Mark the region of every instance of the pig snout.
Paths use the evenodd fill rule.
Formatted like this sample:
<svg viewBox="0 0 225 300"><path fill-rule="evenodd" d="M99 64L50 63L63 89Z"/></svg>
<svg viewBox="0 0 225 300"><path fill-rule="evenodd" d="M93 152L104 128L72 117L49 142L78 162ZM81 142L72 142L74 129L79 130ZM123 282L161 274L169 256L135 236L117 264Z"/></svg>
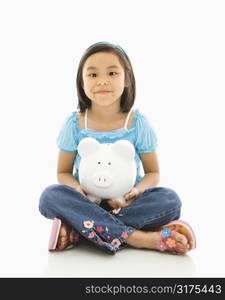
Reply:
<svg viewBox="0 0 225 300"><path fill-rule="evenodd" d="M100 188L104 188L109 187L112 183L112 178L109 173L105 172L97 172L99 173L95 173L95 175L93 177L93 181L95 185L96 186Z"/></svg>

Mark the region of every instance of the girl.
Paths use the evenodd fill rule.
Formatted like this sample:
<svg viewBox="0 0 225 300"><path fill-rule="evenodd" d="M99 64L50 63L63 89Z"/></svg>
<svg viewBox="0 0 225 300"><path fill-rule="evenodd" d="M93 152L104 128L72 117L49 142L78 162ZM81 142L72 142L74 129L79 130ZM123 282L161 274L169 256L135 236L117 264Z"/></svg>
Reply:
<svg viewBox="0 0 225 300"><path fill-rule="evenodd" d="M81 237L86 239L110 254L114 254L120 249L128 245L139 248L157 249L161 251L169 251L175 253L184 254L188 251L195 248L195 236L189 224L179 220L181 207L181 202L178 196L173 190L163 187L157 187L159 180L159 168L156 151L157 143L156 136L147 119L138 109L132 110L135 98L135 79L130 59L121 47L107 42L99 42L89 47L82 56L79 65L77 75L78 110L67 117L62 127L57 140L59 150L57 175L59 184L50 185L42 193L40 198L39 209L42 215L53 220L52 229L49 242L49 250L61 250L73 247ZM79 143L84 137L93 137L101 143L113 143L120 139L125 139L133 143L136 151L135 160L137 167L137 176L134 188L125 195L126 203L118 203L113 199L103 199L100 205L89 200L79 184L79 167L80 157L76 150ZM142 163L145 175L140 176L140 163Z"/></svg>

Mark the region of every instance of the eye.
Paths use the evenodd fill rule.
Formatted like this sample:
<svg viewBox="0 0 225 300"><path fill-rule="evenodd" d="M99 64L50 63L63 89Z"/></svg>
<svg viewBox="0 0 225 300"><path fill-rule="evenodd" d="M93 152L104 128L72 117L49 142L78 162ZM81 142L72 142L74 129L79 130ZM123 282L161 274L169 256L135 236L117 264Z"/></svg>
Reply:
<svg viewBox="0 0 225 300"><path fill-rule="evenodd" d="M111 165L111 162L108 162L108 165Z"/></svg>
<svg viewBox="0 0 225 300"><path fill-rule="evenodd" d="M93 76L90 75L96 75L96 73L91 73L91 74L89 74L88 76L93 77ZM95 76L94 77L95 77Z"/></svg>
<svg viewBox="0 0 225 300"><path fill-rule="evenodd" d="M109 73L113 73L117 74L118 73L111 71L113 72L109 72Z"/></svg>
<svg viewBox="0 0 225 300"><path fill-rule="evenodd" d="M98 164L101 164L101 162L98 162Z"/></svg>

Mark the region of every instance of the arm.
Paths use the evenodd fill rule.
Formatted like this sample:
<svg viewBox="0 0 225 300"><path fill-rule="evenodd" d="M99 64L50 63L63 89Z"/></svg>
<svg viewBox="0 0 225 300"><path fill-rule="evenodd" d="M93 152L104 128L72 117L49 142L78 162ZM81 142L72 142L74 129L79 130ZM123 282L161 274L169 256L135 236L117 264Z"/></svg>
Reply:
<svg viewBox="0 0 225 300"><path fill-rule="evenodd" d="M141 159L143 166L143 170L144 168L145 175L143 178L135 187L136 188L142 193L146 190L145 189L152 187L157 186L160 176L159 166L156 152L152 152L150 153L144 153L140 154Z"/></svg>
<svg viewBox="0 0 225 300"><path fill-rule="evenodd" d="M71 153L67 152L59 151L57 169L57 175L58 183L67 185L73 188L81 193L85 196L84 192L81 188L79 183L77 181L73 176L72 174L73 170L73 166L76 155L76 153Z"/></svg>

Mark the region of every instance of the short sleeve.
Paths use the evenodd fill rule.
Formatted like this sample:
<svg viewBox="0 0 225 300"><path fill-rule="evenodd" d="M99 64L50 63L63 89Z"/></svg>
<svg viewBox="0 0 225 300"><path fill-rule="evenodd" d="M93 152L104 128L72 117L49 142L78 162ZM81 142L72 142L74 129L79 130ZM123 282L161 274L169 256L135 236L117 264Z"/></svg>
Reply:
<svg viewBox="0 0 225 300"><path fill-rule="evenodd" d="M77 129L76 118L73 112L70 116L65 119L62 125L56 141L57 146L58 146L61 151L66 152L75 153L77 149Z"/></svg>
<svg viewBox="0 0 225 300"><path fill-rule="evenodd" d="M137 153L139 154L144 153L153 152L156 150L157 146L157 137L155 131L149 121L147 117L143 114L138 112L136 123L136 141L135 145Z"/></svg>

